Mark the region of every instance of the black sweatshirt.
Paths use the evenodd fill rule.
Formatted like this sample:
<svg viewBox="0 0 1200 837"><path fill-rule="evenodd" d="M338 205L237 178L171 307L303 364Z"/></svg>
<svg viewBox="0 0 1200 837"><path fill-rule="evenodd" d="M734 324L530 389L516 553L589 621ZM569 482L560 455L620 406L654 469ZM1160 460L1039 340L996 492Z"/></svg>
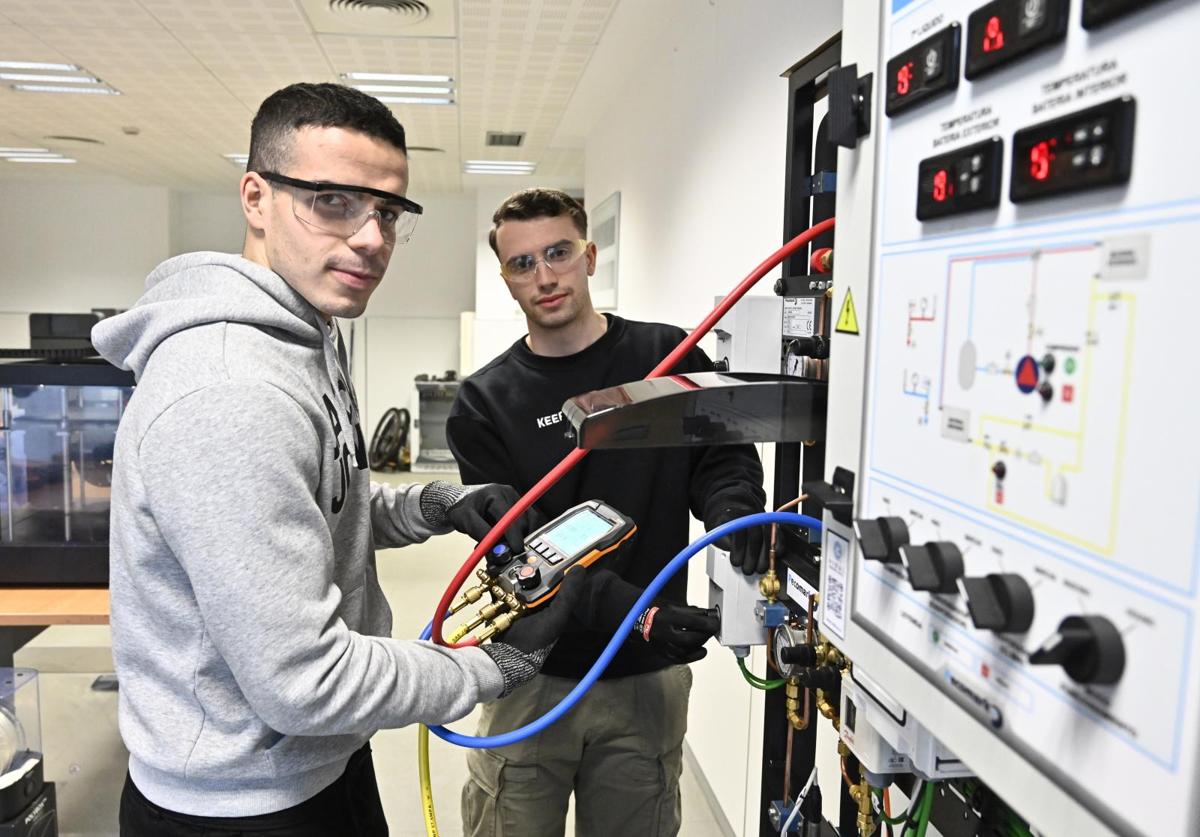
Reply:
<svg viewBox="0 0 1200 837"><path fill-rule="evenodd" d="M447 436L464 484L496 482L513 485L524 494L574 448L573 431L561 412L562 403L576 395L644 378L687 334L671 325L630 321L608 314L606 333L585 350L563 358L534 355L523 338L463 382L448 419ZM630 516L640 528L634 540L600 562L637 587L643 588L689 541L688 512L707 522L729 505L729 498L752 498L760 510L765 502L761 463L752 445L593 451L538 501L535 507L550 520L584 500L601 499ZM578 631L562 636L542 669L545 673L579 680L598 657L611 635ZM627 641L603 676L618 677L658 670L671 664L647 643ZM686 573L681 569L665 587L659 597L681 603L686 602ZM680 373L712 370L712 363L696 348L671 372Z"/></svg>

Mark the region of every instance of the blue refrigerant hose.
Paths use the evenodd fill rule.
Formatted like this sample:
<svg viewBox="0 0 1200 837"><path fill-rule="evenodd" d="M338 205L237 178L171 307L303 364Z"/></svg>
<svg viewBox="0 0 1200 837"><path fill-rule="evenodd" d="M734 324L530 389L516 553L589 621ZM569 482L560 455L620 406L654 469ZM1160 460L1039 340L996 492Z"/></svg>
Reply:
<svg viewBox="0 0 1200 837"><path fill-rule="evenodd" d="M639 614L643 612L666 584L687 561L706 546L729 534L745 528L770 524L801 525L819 533L822 525L820 521L810 516L787 512L763 512L742 517L717 527L692 543L674 557L651 582L630 610L601 654L588 672L566 696L546 714L519 728L506 733L483 737L460 734L441 726L429 726L430 731L443 740L463 747L489 749L513 744L539 733L554 723L571 709L602 675L628 636ZM428 640L432 632L432 622L422 632L419 639Z"/></svg>

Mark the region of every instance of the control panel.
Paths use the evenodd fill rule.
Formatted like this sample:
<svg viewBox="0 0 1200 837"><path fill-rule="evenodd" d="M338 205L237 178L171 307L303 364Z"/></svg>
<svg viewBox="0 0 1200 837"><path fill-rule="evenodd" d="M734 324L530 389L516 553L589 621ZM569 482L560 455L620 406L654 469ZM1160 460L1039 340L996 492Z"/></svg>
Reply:
<svg viewBox="0 0 1200 837"><path fill-rule="evenodd" d="M855 428L830 440L825 462L855 471L853 519L846 524L826 515L820 627L865 676L855 686L869 703L896 702L1043 833L1178 835L1195 833L1200 745L1200 439L1190 429L1200 425L1200 354L1186 348L1200 300L1191 243L1200 239L1200 167L1187 164L1198 96L1180 75L1200 26L1200 3L1109 0L891 0L868 10L846 6L844 60L890 81L871 118L872 136L844 154L838 169L872 178L872 189L856 189L850 174L839 181L837 252L873 242L863 278L842 272L856 299L870 299L860 336L834 335L829 425ZM942 66L951 66L949 33L962 33L962 78L926 80L920 56L936 46ZM862 356L861 377L847 361Z"/></svg>

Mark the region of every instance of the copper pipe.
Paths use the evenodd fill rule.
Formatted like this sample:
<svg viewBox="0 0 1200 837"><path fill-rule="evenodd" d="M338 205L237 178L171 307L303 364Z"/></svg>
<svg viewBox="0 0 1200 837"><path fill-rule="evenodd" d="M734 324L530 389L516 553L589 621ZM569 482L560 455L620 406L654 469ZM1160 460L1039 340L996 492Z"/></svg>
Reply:
<svg viewBox="0 0 1200 837"><path fill-rule="evenodd" d="M776 544L778 524L772 524L769 551L769 573L775 573L775 566ZM800 496L776 509L777 512L785 511L808 499L808 494L801 494Z"/></svg>
<svg viewBox="0 0 1200 837"><path fill-rule="evenodd" d="M793 746L794 728L789 724L787 732L785 762L784 785L783 801L786 806L790 802L792 756Z"/></svg>

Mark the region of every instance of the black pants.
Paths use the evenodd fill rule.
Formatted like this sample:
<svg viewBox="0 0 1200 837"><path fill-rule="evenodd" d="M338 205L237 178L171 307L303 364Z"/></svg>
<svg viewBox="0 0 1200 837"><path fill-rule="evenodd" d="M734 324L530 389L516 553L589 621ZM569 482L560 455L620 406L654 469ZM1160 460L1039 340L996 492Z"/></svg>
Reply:
<svg viewBox="0 0 1200 837"><path fill-rule="evenodd" d="M184 815L163 809L146 799L127 775L120 803L120 834L124 837L233 837L238 834L262 837L387 837L388 829L379 795L369 743L352 755L344 772L335 782L310 799L285 810L259 816L227 818Z"/></svg>

